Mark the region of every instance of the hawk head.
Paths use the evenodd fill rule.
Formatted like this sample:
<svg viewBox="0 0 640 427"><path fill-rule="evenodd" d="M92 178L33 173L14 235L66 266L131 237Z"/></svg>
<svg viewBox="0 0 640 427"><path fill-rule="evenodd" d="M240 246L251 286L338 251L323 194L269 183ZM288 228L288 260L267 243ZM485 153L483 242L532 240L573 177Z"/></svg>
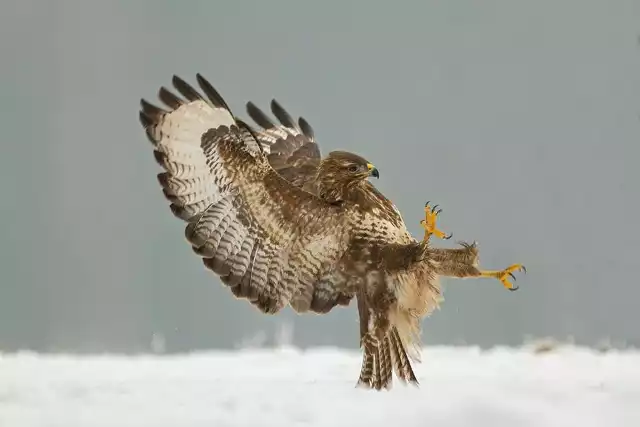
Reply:
<svg viewBox="0 0 640 427"><path fill-rule="evenodd" d="M320 196L328 200L337 201L348 198L346 193L355 187L362 184L370 177L379 178L379 173L376 167L371 163L362 157L355 154L343 151L331 151L328 156L320 162L317 172L316 181Z"/></svg>
<svg viewBox="0 0 640 427"><path fill-rule="evenodd" d="M321 163L318 172L321 177L330 177L345 184L350 184L360 182L372 176L379 179L379 173L376 167L371 163L359 155L343 151L331 151L328 155Z"/></svg>

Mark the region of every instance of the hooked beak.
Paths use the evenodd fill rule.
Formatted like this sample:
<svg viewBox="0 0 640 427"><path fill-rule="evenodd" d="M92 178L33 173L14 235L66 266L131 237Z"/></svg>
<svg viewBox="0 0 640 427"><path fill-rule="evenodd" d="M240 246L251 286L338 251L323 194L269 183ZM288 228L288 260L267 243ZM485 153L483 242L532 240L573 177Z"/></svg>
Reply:
<svg viewBox="0 0 640 427"><path fill-rule="evenodd" d="M368 163L367 166L369 173L369 175L379 179L379 172L376 167L372 164Z"/></svg>

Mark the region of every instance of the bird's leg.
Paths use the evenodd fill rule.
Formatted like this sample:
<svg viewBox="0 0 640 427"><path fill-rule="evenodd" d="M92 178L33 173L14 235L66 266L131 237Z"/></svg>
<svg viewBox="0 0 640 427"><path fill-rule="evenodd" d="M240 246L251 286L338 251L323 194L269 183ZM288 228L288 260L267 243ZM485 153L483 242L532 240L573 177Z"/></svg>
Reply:
<svg viewBox="0 0 640 427"><path fill-rule="evenodd" d="M512 272L519 271L526 273L526 268L520 264L514 264L503 270L482 270L478 269L478 249L476 243L470 244L462 242L462 248L449 249L441 248L431 248L428 250L429 258L435 262L434 267L436 272L439 276L463 278L478 277L485 277L496 278L502 283L504 287L512 291L518 290L518 287L513 285L509 279L516 280Z"/></svg>
<svg viewBox="0 0 640 427"><path fill-rule="evenodd" d="M436 224L437 220L437 216L442 212L442 209L438 209L438 204L432 207L428 204L431 202L427 202L424 209L425 211L425 219L421 220L420 223L424 230L424 236L423 241L428 241L432 234L441 239L450 239L452 236L452 234L447 235L442 231L437 228Z"/></svg>
<svg viewBox="0 0 640 427"><path fill-rule="evenodd" d="M466 265L474 267L478 265L479 261L479 251L476 243L458 242L461 247L448 249L449 248L442 248L430 247L428 250L428 255L430 259L437 262L437 266L438 274L448 276L455 272L456 269Z"/></svg>

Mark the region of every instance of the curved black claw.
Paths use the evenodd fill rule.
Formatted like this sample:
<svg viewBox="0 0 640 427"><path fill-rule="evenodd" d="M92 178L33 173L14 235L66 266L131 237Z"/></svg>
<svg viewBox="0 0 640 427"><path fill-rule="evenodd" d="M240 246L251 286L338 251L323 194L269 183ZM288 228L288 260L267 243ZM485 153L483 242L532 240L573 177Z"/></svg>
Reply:
<svg viewBox="0 0 640 427"><path fill-rule="evenodd" d="M452 239L450 238L454 235L451 233L447 235L446 235L441 239L446 240Z"/></svg>
<svg viewBox="0 0 640 427"><path fill-rule="evenodd" d="M524 272L526 275L526 268L524 265L520 265L518 269L516 270L519 271ZM512 287L507 289L511 290L509 291L515 291L519 289L519 286L512 285ZM514 272L509 272L508 274L512 279L515 282L517 279L513 273Z"/></svg>
<svg viewBox="0 0 640 427"><path fill-rule="evenodd" d="M435 212L439 205L440 204L437 204L432 207L430 207L430 203L430 201L427 201L425 204L425 208L429 207L431 212ZM440 211L441 213L441 210Z"/></svg>

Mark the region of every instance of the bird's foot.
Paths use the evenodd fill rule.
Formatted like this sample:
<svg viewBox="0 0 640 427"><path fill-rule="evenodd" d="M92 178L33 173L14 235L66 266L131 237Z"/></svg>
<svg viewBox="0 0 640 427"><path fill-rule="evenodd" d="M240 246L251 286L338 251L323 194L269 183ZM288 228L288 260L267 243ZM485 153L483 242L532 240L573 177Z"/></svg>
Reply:
<svg viewBox="0 0 640 427"><path fill-rule="evenodd" d="M516 279L512 272L519 271L526 273L526 269L524 265L518 264L514 264L503 270L495 271L481 271L481 277L489 277L498 279L503 285L507 290L514 291L520 288L518 286L514 286L509 280L509 278L516 280Z"/></svg>
<svg viewBox="0 0 640 427"><path fill-rule="evenodd" d="M438 204L432 207L428 204L431 202L427 202L424 209L425 211L425 219L421 220L420 223L423 228L425 232L423 240L429 240L432 234L439 238L447 240L451 238L452 234L447 235L442 231L437 228L436 224L437 220L437 216L442 212L442 209L438 209Z"/></svg>

